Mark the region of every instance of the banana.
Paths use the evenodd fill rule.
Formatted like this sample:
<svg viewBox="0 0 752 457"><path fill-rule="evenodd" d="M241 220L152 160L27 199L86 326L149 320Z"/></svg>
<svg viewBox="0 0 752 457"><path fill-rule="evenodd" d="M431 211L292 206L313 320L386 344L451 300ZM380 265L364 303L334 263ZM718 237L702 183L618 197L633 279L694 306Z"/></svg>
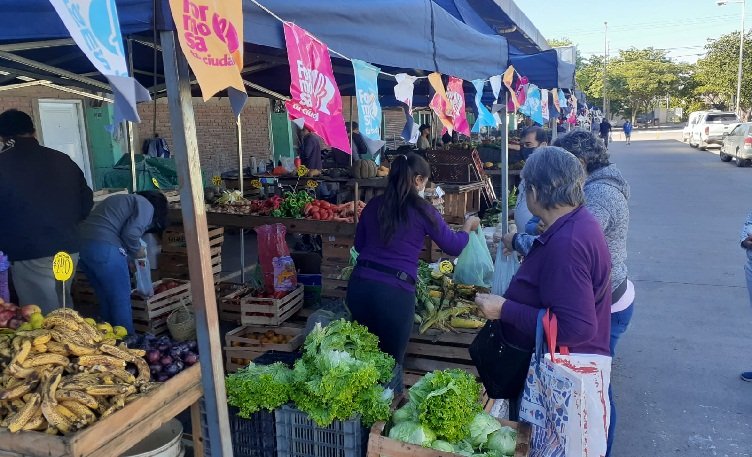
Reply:
<svg viewBox="0 0 752 457"><path fill-rule="evenodd" d="M64 344L69 352L76 356L82 356L93 355L97 353L97 349L92 346L79 345L75 343L69 342Z"/></svg>
<svg viewBox="0 0 752 457"><path fill-rule="evenodd" d="M56 412L67 419L70 423L74 424L79 421L79 416L65 406L61 404L56 404L54 408Z"/></svg>
<svg viewBox="0 0 752 457"><path fill-rule="evenodd" d="M122 394L124 395L119 395L112 399L112 404L101 414L101 418L104 418L110 415L124 406L126 402L127 394Z"/></svg>
<svg viewBox="0 0 752 457"><path fill-rule="evenodd" d="M81 422L86 425L95 422L97 418L93 411L84 405L80 403L73 401L63 401L59 407L65 408L71 412L75 414L76 418L73 422Z"/></svg>
<svg viewBox="0 0 752 457"><path fill-rule="evenodd" d="M46 344L51 341L52 337L51 333L48 331L42 331L45 333L40 334L37 336L33 338L32 343L33 346L42 345Z"/></svg>
<svg viewBox="0 0 752 457"><path fill-rule="evenodd" d="M135 356L137 355L132 354L127 351L112 345L106 344L102 344L98 347L101 351L111 356L124 360L128 362L135 363L135 360L140 357Z"/></svg>
<svg viewBox="0 0 752 457"><path fill-rule="evenodd" d="M76 390L58 390L55 395L56 401L63 403L69 403L73 402L78 403L90 409L95 410L98 408L99 404L96 398L82 391Z"/></svg>
<svg viewBox="0 0 752 457"><path fill-rule="evenodd" d="M136 381L138 383L147 383L151 380L150 367L143 358L138 358L133 362L138 370L138 375Z"/></svg>
<svg viewBox="0 0 752 457"><path fill-rule="evenodd" d="M15 357L11 362L11 364L15 363L22 364L24 363L30 352L32 347L31 341L27 339L23 339L23 341L20 345L19 349L18 349Z"/></svg>
<svg viewBox="0 0 752 457"><path fill-rule="evenodd" d="M110 396L129 395L136 392L137 389L133 385L115 384L113 385L100 385L88 386L83 390L88 394L94 396Z"/></svg>
<svg viewBox="0 0 752 457"><path fill-rule="evenodd" d="M112 376L113 375L121 381L127 384L134 384L136 380L135 376L123 369L111 369Z"/></svg>
<svg viewBox="0 0 752 457"><path fill-rule="evenodd" d="M62 329L66 329L72 332L78 332L81 327L74 319L66 318L66 317L48 314L48 315L44 320L43 327L46 329L50 329L59 327Z"/></svg>
<svg viewBox="0 0 752 457"><path fill-rule="evenodd" d="M5 400L10 400L19 398L29 393L36 388L39 383L38 381L26 381L21 384L16 386L12 388L7 389L0 392L0 399Z"/></svg>
<svg viewBox="0 0 752 457"><path fill-rule="evenodd" d="M35 431L44 430L47 426L46 420L41 412L41 408L37 408L34 413L34 414L24 426L21 430L28 431Z"/></svg>
<svg viewBox="0 0 752 457"><path fill-rule="evenodd" d="M90 367L96 365L102 365L114 368L124 369L126 365L125 360L119 359L115 357L102 355L85 355L79 357L77 364L83 367Z"/></svg>
<svg viewBox="0 0 752 457"><path fill-rule="evenodd" d="M35 368L24 368L17 364L18 363L14 363L8 366L8 372L13 376L17 378L26 379L33 376L38 375L39 371Z"/></svg>
<svg viewBox="0 0 752 457"><path fill-rule="evenodd" d="M46 354L35 355L27 358L21 365L24 368L30 368L48 365L58 365L62 367L66 366L71 362L68 358L62 355L45 353Z"/></svg>
<svg viewBox="0 0 752 457"><path fill-rule="evenodd" d="M46 344L36 344L32 346L32 348L33 350L38 353L46 353L48 349Z"/></svg>
<svg viewBox="0 0 752 457"><path fill-rule="evenodd" d="M49 399L43 399L41 406L42 414L43 414L50 426L65 434L66 434L70 431L72 424L63 416L59 413L55 407L57 405Z"/></svg>
<svg viewBox="0 0 752 457"><path fill-rule="evenodd" d="M41 398L39 394L33 394L29 401L8 421L8 428L11 433L19 432L34 415L36 410L39 406Z"/></svg>
<svg viewBox="0 0 752 457"><path fill-rule="evenodd" d="M45 431L45 434L52 435L57 435L59 434L59 430L55 427L51 425L48 423L47 427Z"/></svg>
<svg viewBox="0 0 752 457"><path fill-rule="evenodd" d="M54 341L50 341L46 344L47 348L47 352L55 354L62 355L67 357L71 355L71 352L67 348L65 344Z"/></svg>

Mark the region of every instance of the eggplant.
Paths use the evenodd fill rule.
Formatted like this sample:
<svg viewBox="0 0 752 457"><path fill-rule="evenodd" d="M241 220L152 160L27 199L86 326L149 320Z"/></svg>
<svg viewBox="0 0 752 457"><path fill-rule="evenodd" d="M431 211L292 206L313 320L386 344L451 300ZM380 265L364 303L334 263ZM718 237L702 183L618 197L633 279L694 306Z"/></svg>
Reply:
<svg viewBox="0 0 752 457"><path fill-rule="evenodd" d="M157 375L156 380L158 382L164 382L166 381L171 377L165 373L161 373Z"/></svg>
<svg viewBox="0 0 752 457"><path fill-rule="evenodd" d="M152 349L147 351L145 358L149 364L155 364L159 362L161 357L161 353L156 349Z"/></svg>
<svg viewBox="0 0 752 457"><path fill-rule="evenodd" d="M188 352L184 355L183 356L182 361L183 361L185 365L190 366L194 365L198 360L198 356L194 353L192 352Z"/></svg>
<svg viewBox="0 0 752 457"><path fill-rule="evenodd" d="M179 372L183 371L183 370L185 367L185 365L183 361L178 359L174 363L178 368Z"/></svg>
<svg viewBox="0 0 752 457"><path fill-rule="evenodd" d="M174 360L177 360L181 358L182 354L181 350L177 347L173 347L169 352L169 356Z"/></svg>
<svg viewBox="0 0 752 457"><path fill-rule="evenodd" d="M156 346L156 347L159 351L163 353L167 353L170 349L171 346L168 344L161 344L161 343Z"/></svg>
<svg viewBox="0 0 752 457"><path fill-rule="evenodd" d="M174 362L173 361L172 357L168 356L163 356L159 361L159 363L165 367L170 365Z"/></svg>
<svg viewBox="0 0 752 457"><path fill-rule="evenodd" d="M198 344L196 340L191 340L186 342L189 348L192 352L197 352L198 346Z"/></svg>

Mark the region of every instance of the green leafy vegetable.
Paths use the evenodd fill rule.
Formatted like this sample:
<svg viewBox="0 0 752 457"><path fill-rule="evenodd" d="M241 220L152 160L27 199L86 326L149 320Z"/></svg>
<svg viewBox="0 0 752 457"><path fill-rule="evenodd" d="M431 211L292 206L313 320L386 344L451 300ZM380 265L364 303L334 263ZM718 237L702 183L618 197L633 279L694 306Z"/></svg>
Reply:
<svg viewBox="0 0 752 457"><path fill-rule="evenodd" d="M451 444L445 441L441 440L436 440L429 446L433 449L438 450L444 452L454 453L454 446Z"/></svg>
<svg viewBox="0 0 752 457"><path fill-rule="evenodd" d="M233 374L228 375L226 379L226 385L228 404L240 408L240 417L249 418L254 413L262 409L273 410L289 401L292 383L292 373L290 369L280 362L269 365L257 365L253 363Z"/></svg>
<svg viewBox="0 0 752 457"><path fill-rule="evenodd" d="M436 436L434 432L418 423L414 422L402 422L393 426L389 432L389 438L409 443L426 447L429 447L436 438Z"/></svg>
<svg viewBox="0 0 752 457"><path fill-rule="evenodd" d="M418 416L417 411L415 408L415 403L409 402L400 408L395 411L392 416L392 421L395 423L410 421L415 422L418 420Z"/></svg>
<svg viewBox="0 0 752 457"><path fill-rule="evenodd" d="M505 455L513 455L516 447L516 431L508 426L504 426L490 435L484 447L490 451L497 451Z"/></svg>
<svg viewBox="0 0 752 457"><path fill-rule="evenodd" d="M420 422L435 431L439 438L445 439L450 442L457 442L469 436L470 425L476 414L482 410L480 403L480 386L470 373L460 369L454 369L433 372L433 376L426 380L429 376L424 377L425 384L420 386L416 385L410 390L410 398L423 399L416 402ZM414 396L412 390L419 387Z"/></svg>
<svg viewBox="0 0 752 457"><path fill-rule="evenodd" d="M485 412L476 414L469 428L470 432L469 443L475 448L479 448L487 442L489 435L501 428L501 425L498 420Z"/></svg>

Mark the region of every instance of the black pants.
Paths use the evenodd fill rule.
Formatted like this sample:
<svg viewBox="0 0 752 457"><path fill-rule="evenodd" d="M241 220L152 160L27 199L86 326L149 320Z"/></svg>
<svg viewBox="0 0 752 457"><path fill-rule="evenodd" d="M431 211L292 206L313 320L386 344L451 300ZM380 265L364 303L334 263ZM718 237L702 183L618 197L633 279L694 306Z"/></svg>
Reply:
<svg viewBox="0 0 752 457"><path fill-rule="evenodd" d="M391 355L402 366L410 335L413 326L416 300L415 293L377 281L367 280L357 277L352 277L349 282L347 296L347 305L352 314L353 320L367 327L369 331L379 337L381 351Z"/></svg>

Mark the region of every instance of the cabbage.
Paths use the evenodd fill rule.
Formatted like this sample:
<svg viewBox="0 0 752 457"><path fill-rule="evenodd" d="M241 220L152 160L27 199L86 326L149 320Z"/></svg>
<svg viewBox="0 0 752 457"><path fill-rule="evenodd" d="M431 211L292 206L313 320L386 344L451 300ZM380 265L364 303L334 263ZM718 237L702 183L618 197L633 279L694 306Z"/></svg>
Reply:
<svg viewBox="0 0 752 457"><path fill-rule="evenodd" d="M478 448L485 444L490 434L500 429L501 425L497 419L484 412L476 414L470 425L470 433L469 442L474 448Z"/></svg>
<svg viewBox="0 0 752 457"><path fill-rule="evenodd" d="M454 453L454 447L449 443L445 441L441 440L436 440L429 446L433 449L443 452Z"/></svg>
<svg viewBox="0 0 752 457"><path fill-rule="evenodd" d="M394 412L392 418L393 423L399 423L409 421L413 422L417 422L418 418L414 403L410 402Z"/></svg>
<svg viewBox="0 0 752 457"><path fill-rule="evenodd" d="M513 455L516 447L516 431L510 427L504 426L490 435L484 447L489 450L493 451L497 451L505 455Z"/></svg>
<svg viewBox="0 0 752 457"><path fill-rule="evenodd" d="M415 422L401 422L393 426L389 432L388 436L392 439L426 447L428 447L436 438L435 433L429 429Z"/></svg>
<svg viewBox="0 0 752 457"><path fill-rule="evenodd" d="M474 455L474 451L471 445L466 441L461 441L454 445L454 453L467 457L470 457Z"/></svg>
<svg viewBox="0 0 752 457"><path fill-rule="evenodd" d="M498 451L490 450L483 453L474 454L474 456L472 457L506 457L508 456ZM509 454L509 456L513 456L513 454Z"/></svg>

